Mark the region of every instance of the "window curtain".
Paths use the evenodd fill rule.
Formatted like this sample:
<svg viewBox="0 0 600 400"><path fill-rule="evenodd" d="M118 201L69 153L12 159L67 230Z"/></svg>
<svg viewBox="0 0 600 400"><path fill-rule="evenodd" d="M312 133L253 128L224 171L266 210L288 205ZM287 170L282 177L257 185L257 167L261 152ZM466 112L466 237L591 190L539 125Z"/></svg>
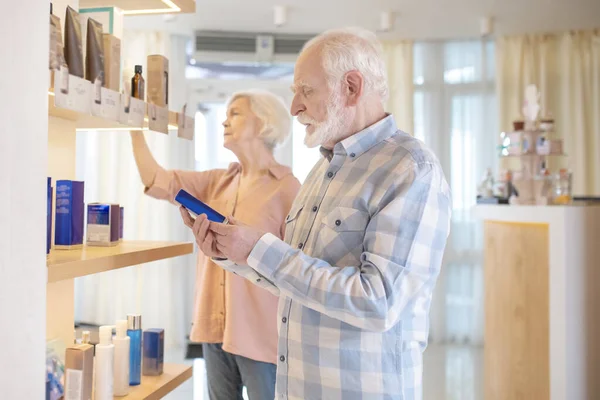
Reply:
<svg viewBox="0 0 600 400"><path fill-rule="evenodd" d="M383 49L388 78L389 92L389 96L387 104L387 111L393 114L399 129L413 135L414 127L413 98L414 89L413 84L413 41L404 40L406 41L383 42Z"/></svg>
<svg viewBox="0 0 600 400"><path fill-rule="evenodd" d="M195 255L187 255L76 279L75 286L75 317L78 322L113 325L116 320L125 318L128 313L141 313L143 328L165 328L165 339L167 347L183 347L190 327L193 303L193 288L195 277ZM124 206L124 240L182 241L193 242L192 235L182 222L177 208L165 202L152 199L143 194L143 187L134 161L129 131L79 132L77 139L77 174L79 179L85 181L85 203L100 201L119 203ZM169 59L170 73L170 110L180 110L186 100L185 77L185 45L188 38L158 33L126 32L122 41L124 60L123 71L125 77L132 77L135 63L145 66L147 54L163 54ZM194 142L177 138L174 132L168 135L152 132L145 134L152 152L160 165L170 169L194 169Z"/></svg>
<svg viewBox="0 0 600 400"><path fill-rule="evenodd" d="M541 116L554 116L557 136L564 138L564 147L568 157L565 164L573 171L573 189L575 194L600 195L600 111L600 40L600 31L569 32L551 35L531 35L504 37L497 39L496 58L498 74L497 87L499 106L500 127L504 130L512 130L512 121L520 118L525 86L529 84L536 84L541 94Z"/></svg>
<svg viewBox="0 0 600 400"><path fill-rule="evenodd" d="M452 343L478 345L483 344L483 295L482 232L481 225L471 214L471 209L475 205L477 185L488 167L494 168L497 159L495 149L497 133L496 106L494 87L493 41L461 41L457 42L418 42L414 48L414 135L431 147L439 159L452 189L453 210L451 232L448 240L443 264L435 291L431 308L430 342L442 344Z"/></svg>

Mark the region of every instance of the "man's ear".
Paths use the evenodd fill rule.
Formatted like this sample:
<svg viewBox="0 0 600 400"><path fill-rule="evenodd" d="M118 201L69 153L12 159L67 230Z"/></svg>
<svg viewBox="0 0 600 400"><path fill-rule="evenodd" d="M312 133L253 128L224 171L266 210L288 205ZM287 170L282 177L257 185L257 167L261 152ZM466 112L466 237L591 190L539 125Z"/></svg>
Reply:
<svg viewBox="0 0 600 400"><path fill-rule="evenodd" d="M364 79L362 75L359 71L354 70L349 72L345 74L344 79L344 83L346 87L347 95L347 106L353 106L357 105L359 101L362 96L364 88Z"/></svg>

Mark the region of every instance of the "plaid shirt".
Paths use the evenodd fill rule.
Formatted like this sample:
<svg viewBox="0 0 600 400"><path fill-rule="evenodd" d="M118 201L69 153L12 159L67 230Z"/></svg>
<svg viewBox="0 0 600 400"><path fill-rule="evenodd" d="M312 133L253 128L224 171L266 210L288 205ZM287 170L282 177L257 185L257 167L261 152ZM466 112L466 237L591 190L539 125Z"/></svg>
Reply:
<svg viewBox="0 0 600 400"><path fill-rule="evenodd" d="M286 220L285 242L270 234L263 236L250 255L247 267L226 261L218 263L226 269L243 276L279 296L279 332L276 398L306 400L328 399L395 399L410 400L422 398L422 354L427 343L431 297L440 268L449 229L451 208L450 191L436 157L421 142L398 130L392 115L337 144L332 152L322 151L325 157L317 163L302 187Z"/></svg>

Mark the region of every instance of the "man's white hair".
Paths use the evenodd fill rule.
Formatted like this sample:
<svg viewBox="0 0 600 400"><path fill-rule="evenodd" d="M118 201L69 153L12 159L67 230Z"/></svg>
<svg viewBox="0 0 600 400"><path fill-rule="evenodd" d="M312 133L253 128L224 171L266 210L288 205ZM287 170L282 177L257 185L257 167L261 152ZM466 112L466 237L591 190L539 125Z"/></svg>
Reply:
<svg viewBox="0 0 600 400"><path fill-rule="evenodd" d="M323 57L323 66L329 77L329 83L332 87L338 83L348 71L358 71L363 75L366 92L375 94L380 96L382 100L387 99L388 93L387 77L381 44L374 33L362 28L346 28L326 31L305 43L304 50L316 46L320 46Z"/></svg>
<svg viewBox="0 0 600 400"><path fill-rule="evenodd" d="M235 100L246 97L249 101L251 110L263 123L262 129L259 135L263 140L266 146L272 151L286 140L291 130L291 117L288 109L280 97L266 90L253 89L234 93L227 103L228 108Z"/></svg>

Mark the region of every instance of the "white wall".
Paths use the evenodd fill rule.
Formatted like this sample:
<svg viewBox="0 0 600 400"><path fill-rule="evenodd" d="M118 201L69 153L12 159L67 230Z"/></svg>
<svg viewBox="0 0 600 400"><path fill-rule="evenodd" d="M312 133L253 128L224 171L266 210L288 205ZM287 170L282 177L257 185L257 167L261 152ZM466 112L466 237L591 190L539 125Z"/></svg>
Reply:
<svg viewBox="0 0 600 400"><path fill-rule="evenodd" d="M45 231L46 203L47 133L48 129L47 104L48 70L49 12L48 2L44 0L21 0L12 2L0 14L0 47L2 54L0 65L0 180L1 193L0 204L0 337L2 360L0 364L0 397L7 399L44 399L46 270L45 259L46 235Z"/></svg>

